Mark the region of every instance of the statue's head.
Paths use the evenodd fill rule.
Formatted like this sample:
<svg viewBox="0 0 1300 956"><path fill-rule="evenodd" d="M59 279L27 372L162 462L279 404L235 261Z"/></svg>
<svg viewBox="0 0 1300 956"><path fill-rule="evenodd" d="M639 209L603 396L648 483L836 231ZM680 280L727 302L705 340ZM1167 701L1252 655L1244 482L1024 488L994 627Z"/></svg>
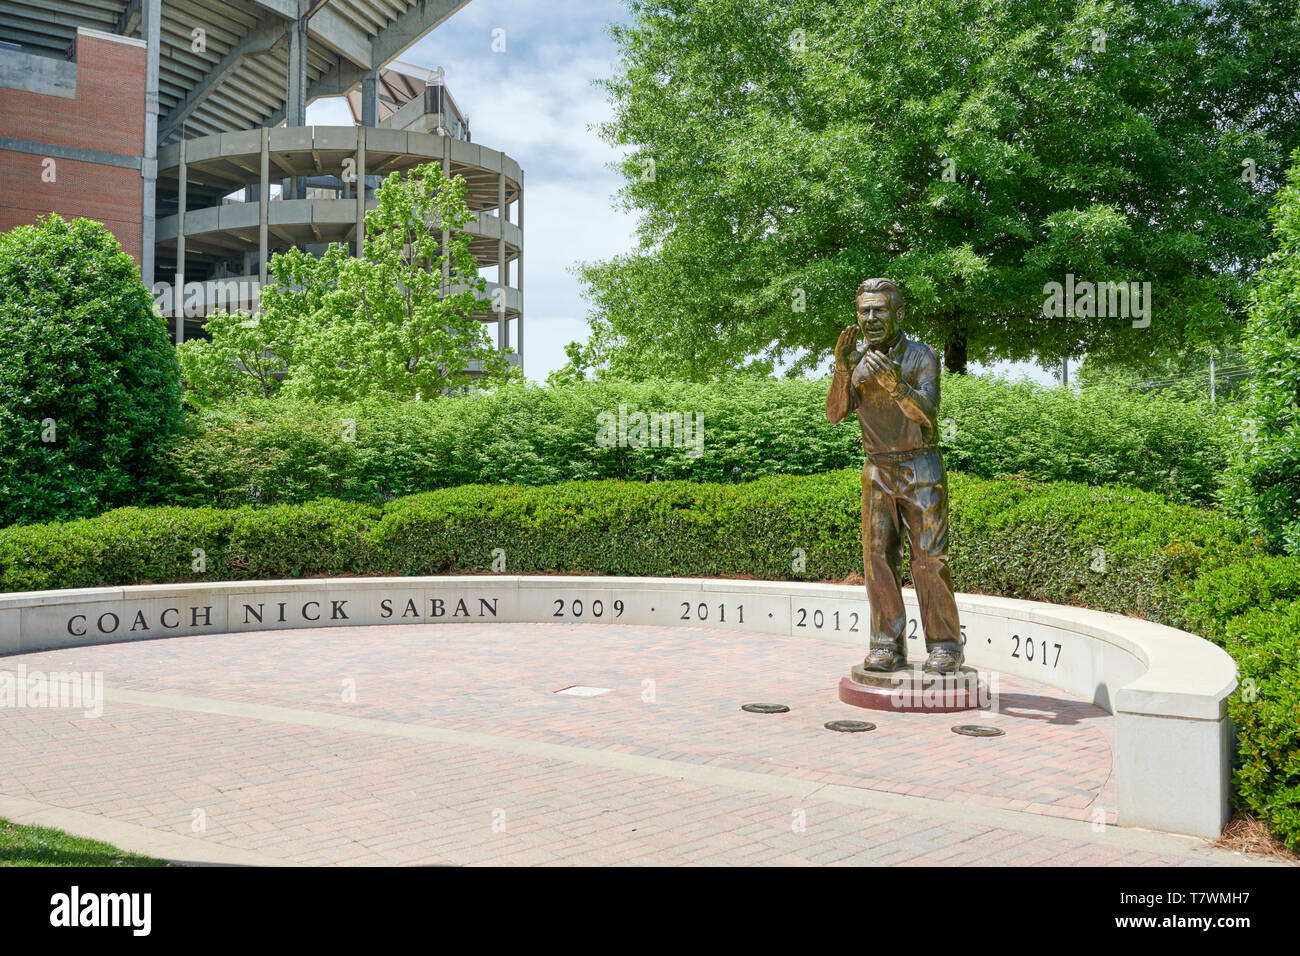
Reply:
<svg viewBox="0 0 1300 956"><path fill-rule="evenodd" d="M904 305L901 293L895 283L885 278L873 278L864 281L859 287L856 302L859 327L861 331L861 339L868 347L877 348L891 341L899 330L904 315Z"/></svg>

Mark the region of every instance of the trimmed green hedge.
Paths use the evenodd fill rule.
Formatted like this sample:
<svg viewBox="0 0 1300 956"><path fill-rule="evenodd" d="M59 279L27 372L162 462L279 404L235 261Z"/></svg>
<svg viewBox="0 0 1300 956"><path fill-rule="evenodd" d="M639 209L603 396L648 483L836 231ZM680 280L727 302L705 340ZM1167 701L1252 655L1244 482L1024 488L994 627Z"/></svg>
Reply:
<svg viewBox="0 0 1300 956"><path fill-rule="evenodd" d="M740 484L598 481L547 486L463 486L401 498L383 506L326 499L301 505L235 509L129 508L66 524L0 529L0 589L18 590L170 581L350 573L433 574L489 569L494 548L505 548L512 572L562 571L632 575L707 575L838 580L861 570L859 471L843 470L816 476L767 478ZM1233 520L1203 509L1170 503L1150 492L1020 480L988 480L952 473L951 565L959 589L1076 604L1180 623L1187 583L1206 562L1222 564L1254 555L1259 549ZM791 569L795 548L807 554L806 572L797 576ZM193 570L195 548L202 548L206 570Z"/></svg>
<svg viewBox="0 0 1300 956"><path fill-rule="evenodd" d="M591 382L562 387L510 386L491 392L420 402L373 401L348 407L258 401L194 415L188 435L175 454L173 487L165 503L225 507L299 502L323 497L377 502L431 490L471 484L551 485L567 481L601 479L736 482L776 475L814 475L861 464L860 432L854 421L833 427L824 418L826 382L742 378L726 384ZM1237 433L1209 408L1103 388L1078 393L972 376L948 376L943 381L942 442L949 469L987 477L1011 475L1141 488L1184 503L1212 503ZM596 441L602 412L617 420L621 404L629 415L639 411L703 415L703 453L687 447L604 447Z"/></svg>
<svg viewBox="0 0 1300 956"><path fill-rule="evenodd" d="M1293 849L1300 849L1300 557L1261 556L1207 571L1194 582L1185 605L1190 628L1222 645L1238 664L1241 687L1230 703L1230 713L1237 726L1239 767L1235 778L1239 804L1251 814L1267 822L1274 833Z"/></svg>
<svg viewBox="0 0 1300 956"><path fill-rule="evenodd" d="M0 591L150 583L353 574L437 574L488 571L496 548L505 548L508 571L657 576L735 576L765 579L839 580L861 571L859 472L848 470L807 477L776 477L738 484L579 482L546 487L464 486L398 499L383 506L328 500L258 509L124 509L67 524L0 528ZM1228 650L1238 662L1244 686L1230 704L1239 729L1240 766L1236 779L1240 806L1263 819L1293 848L1300 843L1300 558L1268 556L1242 524L1211 511L1167 502L1155 493L1023 480L989 480L950 474L952 567L956 586L964 591L1079 605L1151 619L1204 634ZM791 570L795 548L807 553L802 575Z"/></svg>
<svg viewBox="0 0 1300 956"><path fill-rule="evenodd" d="M308 577L373 572L375 563L366 533L379 521L383 509L367 504L322 500L301 505L229 510L173 507L116 509L97 517L59 524L16 526L0 530L0 592L189 581Z"/></svg>

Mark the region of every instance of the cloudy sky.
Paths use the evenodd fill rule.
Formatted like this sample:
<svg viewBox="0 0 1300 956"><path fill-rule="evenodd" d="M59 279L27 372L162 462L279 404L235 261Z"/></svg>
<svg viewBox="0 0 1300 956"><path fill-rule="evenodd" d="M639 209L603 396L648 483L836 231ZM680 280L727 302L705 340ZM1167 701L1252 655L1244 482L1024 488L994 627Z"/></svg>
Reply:
<svg viewBox="0 0 1300 956"><path fill-rule="evenodd" d="M608 258L632 248L635 218L613 209L612 200L622 181L610 165L619 154L601 140L592 127L612 116L605 94L591 81L612 76L617 62L605 24L626 19L620 0L474 0L400 57L401 61L428 68L443 67L450 92L469 117L474 141L506 152L524 167L526 188L525 253L525 373L536 382L565 363L564 344L586 338L588 307L572 268L578 261ZM307 121L316 124L352 123L343 100L321 100L311 105ZM493 52L493 32L504 28L505 52ZM1033 378L1047 379L1040 370L1028 370Z"/></svg>
<svg viewBox="0 0 1300 956"><path fill-rule="evenodd" d="M619 0L474 0L400 57L402 61L429 68L443 67L450 92L470 120L474 141L506 152L523 166L526 186L525 253L525 372L535 382L565 363L564 344L587 338L587 307L571 268L577 261L606 258L631 248L635 219L613 209L611 200L621 181L609 165L618 156L590 127L611 116L604 94L591 81L613 75L616 56L604 24L625 17ZM351 123L344 101L321 100L311 106L309 123ZM493 30L505 29L505 52L493 52Z"/></svg>

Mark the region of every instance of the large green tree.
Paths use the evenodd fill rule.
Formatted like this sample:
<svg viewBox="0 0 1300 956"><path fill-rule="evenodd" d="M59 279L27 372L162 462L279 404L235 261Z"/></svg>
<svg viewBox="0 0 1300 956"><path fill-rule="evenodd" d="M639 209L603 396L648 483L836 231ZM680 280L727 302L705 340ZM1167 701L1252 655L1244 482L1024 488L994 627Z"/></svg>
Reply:
<svg viewBox="0 0 1300 956"><path fill-rule="evenodd" d="M949 370L963 371L968 360L1078 357L1130 362L1228 343L1237 338L1248 276L1270 249L1265 217L1290 148L1300 141L1300 22L1295 0L1077 2L1072 0L889 0L629 0L630 23L611 28L624 62L607 86L615 114L602 134L625 151L623 205L640 213L637 248L628 255L579 267L593 309L588 358L622 374L703 377L786 362L798 373L820 364L851 314L855 286L866 277L887 275L902 283L910 300L908 326L942 350ZM1150 325L1110 317L1045 318L1044 287L1071 274L1090 282L1152 283Z"/></svg>

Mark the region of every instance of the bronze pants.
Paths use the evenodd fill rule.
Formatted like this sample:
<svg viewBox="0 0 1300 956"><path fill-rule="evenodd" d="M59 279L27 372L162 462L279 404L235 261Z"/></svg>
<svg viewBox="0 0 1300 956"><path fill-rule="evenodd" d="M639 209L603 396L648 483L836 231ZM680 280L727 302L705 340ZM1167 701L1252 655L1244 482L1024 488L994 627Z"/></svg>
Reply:
<svg viewBox="0 0 1300 956"><path fill-rule="evenodd" d="M870 607L872 647L891 647L906 655L907 617L901 594L902 534L905 530L911 547L911 575L916 589L927 649L948 641L960 649L960 627L947 554L948 502L945 474L939 451L933 451L902 461L883 456L865 462L862 474L862 538L865 582Z"/></svg>

